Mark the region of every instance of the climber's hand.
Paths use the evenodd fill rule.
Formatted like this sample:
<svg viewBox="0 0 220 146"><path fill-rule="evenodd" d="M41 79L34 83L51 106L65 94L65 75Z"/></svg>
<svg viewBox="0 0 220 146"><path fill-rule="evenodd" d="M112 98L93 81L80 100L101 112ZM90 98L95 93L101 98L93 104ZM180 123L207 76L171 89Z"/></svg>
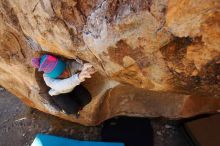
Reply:
<svg viewBox="0 0 220 146"><path fill-rule="evenodd" d="M91 77L90 73L86 71L82 71L79 75L79 79L81 82L85 81L86 78L91 78Z"/></svg>
<svg viewBox="0 0 220 146"><path fill-rule="evenodd" d="M96 71L94 67L89 63L85 63L83 66L82 71L87 71L90 75L95 73Z"/></svg>
<svg viewBox="0 0 220 146"><path fill-rule="evenodd" d="M85 63L83 66L81 73L79 75L79 79L81 82L85 81L86 78L91 78L91 74L95 73L96 72L93 66L89 63Z"/></svg>
<svg viewBox="0 0 220 146"><path fill-rule="evenodd" d="M93 67L92 64L88 63L87 63L83 64L82 72L83 71L87 70Z"/></svg>
<svg viewBox="0 0 220 146"><path fill-rule="evenodd" d="M90 74L91 75L95 73L96 71L94 67L90 67L92 68L88 68L87 70Z"/></svg>

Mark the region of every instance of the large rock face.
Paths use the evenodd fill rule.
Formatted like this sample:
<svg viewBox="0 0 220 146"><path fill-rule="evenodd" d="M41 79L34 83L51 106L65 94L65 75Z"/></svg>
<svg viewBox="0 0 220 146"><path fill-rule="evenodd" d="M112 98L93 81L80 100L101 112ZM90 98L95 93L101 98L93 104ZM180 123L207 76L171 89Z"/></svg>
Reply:
<svg viewBox="0 0 220 146"><path fill-rule="evenodd" d="M86 125L95 125L109 118L119 115L156 117L161 116L172 118L188 117L202 113L215 112L220 109L220 0L99 0L1 0L0 5L0 84L16 95L27 104L42 111L55 115L68 120ZM38 73L30 64L31 57L38 52L48 52L71 59L78 57L93 64L98 71L91 79L87 80L84 84L94 96L92 102L84 108L79 119L60 113L52 103L47 93L48 89L42 79L42 74Z"/></svg>

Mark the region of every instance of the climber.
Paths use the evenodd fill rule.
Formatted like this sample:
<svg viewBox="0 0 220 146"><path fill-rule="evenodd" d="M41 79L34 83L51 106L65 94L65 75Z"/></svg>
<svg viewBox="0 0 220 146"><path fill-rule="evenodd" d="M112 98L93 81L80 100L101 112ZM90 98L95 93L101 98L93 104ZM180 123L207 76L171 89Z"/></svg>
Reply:
<svg viewBox="0 0 220 146"><path fill-rule="evenodd" d="M91 101L91 96L87 89L81 85L79 84L84 81L85 81L86 78L91 78L91 75L95 73L95 70L93 66L89 63L84 63L80 60L79 59L69 62L71 61L64 61L60 58L50 55L46 54L48 55L44 55L32 59L32 65L36 68L38 68L38 71L43 71L43 78L47 86L51 88L48 93L52 98L55 103L64 113L68 114L72 114L75 115L78 119L79 113L79 111L87 104Z"/></svg>

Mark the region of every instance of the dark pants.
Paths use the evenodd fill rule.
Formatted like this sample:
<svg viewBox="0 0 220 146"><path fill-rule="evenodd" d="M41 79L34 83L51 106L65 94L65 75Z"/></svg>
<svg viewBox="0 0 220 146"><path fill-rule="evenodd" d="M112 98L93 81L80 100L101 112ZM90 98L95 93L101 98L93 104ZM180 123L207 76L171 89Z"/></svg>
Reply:
<svg viewBox="0 0 220 146"><path fill-rule="evenodd" d="M52 97L55 103L60 109L65 111L68 114L75 114L91 101L91 95L87 89L83 86L81 85L77 85L72 92L58 95Z"/></svg>

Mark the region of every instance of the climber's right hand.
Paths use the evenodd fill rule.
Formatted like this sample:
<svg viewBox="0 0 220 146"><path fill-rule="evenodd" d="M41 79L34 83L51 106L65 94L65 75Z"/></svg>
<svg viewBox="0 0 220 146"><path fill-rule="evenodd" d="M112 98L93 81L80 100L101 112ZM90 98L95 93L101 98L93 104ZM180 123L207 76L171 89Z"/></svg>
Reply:
<svg viewBox="0 0 220 146"><path fill-rule="evenodd" d="M86 78L91 78L91 76L88 70L82 70L79 74L79 76L78 77L81 82L85 81Z"/></svg>
<svg viewBox="0 0 220 146"><path fill-rule="evenodd" d="M85 63L83 66L82 70L79 75L79 79L81 82L85 81L86 78L91 78L91 73L92 75L91 69L93 68L91 64L89 63Z"/></svg>
<svg viewBox="0 0 220 146"><path fill-rule="evenodd" d="M91 74L94 74L96 72L93 66L89 63L85 63L83 66L81 73L79 75L79 79L81 82L85 81L86 78L91 78Z"/></svg>
<svg viewBox="0 0 220 146"><path fill-rule="evenodd" d="M93 67L92 64L88 63L84 63L86 64L83 64L82 71L88 70L89 69Z"/></svg>
<svg viewBox="0 0 220 146"><path fill-rule="evenodd" d="M82 71L86 71L90 73L90 75L95 73L96 71L94 67L93 68L92 64L88 63L85 63L83 66Z"/></svg>

